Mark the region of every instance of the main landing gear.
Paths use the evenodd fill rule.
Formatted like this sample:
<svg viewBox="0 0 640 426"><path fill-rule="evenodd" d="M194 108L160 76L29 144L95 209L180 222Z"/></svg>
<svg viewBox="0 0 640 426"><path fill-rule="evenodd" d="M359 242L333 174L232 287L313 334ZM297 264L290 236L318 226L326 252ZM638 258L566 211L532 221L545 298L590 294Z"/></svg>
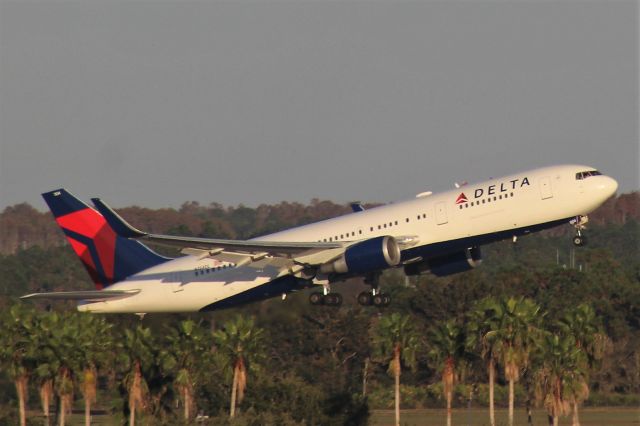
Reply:
<svg viewBox="0 0 640 426"><path fill-rule="evenodd" d="M387 307L391 302L391 297L379 291L378 287L380 272L368 274L365 278L365 283L371 285L372 290L361 292L357 297L357 302L363 306ZM334 293L330 291L330 283L328 278L320 277L313 282L323 286L323 291L319 292L312 292L309 296L309 304L316 306L325 306L338 307L342 305L343 301L342 295L338 293Z"/></svg>
<svg viewBox="0 0 640 426"><path fill-rule="evenodd" d="M389 305L391 301L391 297L383 293L365 292L361 292L357 298L358 303L363 306L368 306L385 307Z"/></svg>
<svg viewBox="0 0 640 426"><path fill-rule="evenodd" d="M573 238L573 244L576 246L582 246L586 245L587 241L585 236L583 232L586 227L586 223L588 222L588 216L578 216L571 220L570 224L574 226L576 232Z"/></svg>
<svg viewBox="0 0 640 426"><path fill-rule="evenodd" d="M380 272L375 272L368 275L365 279L365 283L371 285L372 289L371 292L362 292L358 295L357 300L360 305L364 306L368 306L385 307L389 305L391 301L391 297L390 296L379 291L379 284Z"/></svg>
<svg viewBox="0 0 640 426"><path fill-rule="evenodd" d="M341 293L329 293L325 294L322 292L312 292L309 297L309 303L315 306L320 305L329 306L333 306L337 307L342 305L343 299Z"/></svg>

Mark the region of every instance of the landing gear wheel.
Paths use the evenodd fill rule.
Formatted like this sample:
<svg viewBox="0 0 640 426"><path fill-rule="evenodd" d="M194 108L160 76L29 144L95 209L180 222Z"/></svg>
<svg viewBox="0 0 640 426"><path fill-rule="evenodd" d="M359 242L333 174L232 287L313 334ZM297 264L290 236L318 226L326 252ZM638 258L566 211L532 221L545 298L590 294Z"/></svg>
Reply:
<svg viewBox="0 0 640 426"><path fill-rule="evenodd" d="M384 305L384 297L382 294L378 294L374 296L373 297L372 302L374 306L379 307L385 306Z"/></svg>
<svg viewBox="0 0 640 426"><path fill-rule="evenodd" d="M573 244L576 246L582 246L586 245L586 238L582 235L575 235L573 239Z"/></svg>
<svg viewBox="0 0 640 426"><path fill-rule="evenodd" d="M325 297L322 293L318 292L314 292L310 294L309 299L309 303L312 305L321 305L325 303Z"/></svg>
<svg viewBox="0 0 640 426"><path fill-rule="evenodd" d="M357 300L360 305L364 306L368 306L372 304L372 297L371 293L367 292L362 292L357 296Z"/></svg>
<svg viewBox="0 0 640 426"><path fill-rule="evenodd" d="M391 297L389 295L382 293L380 293L372 297L372 304L377 307L388 307L391 301Z"/></svg>
<svg viewBox="0 0 640 426"><path fill-rule="evenodd" d="M586 227L588 220L588 216L578 216L573 219L569 222L575 227L576 233L573 239L573 244L578 247L586 245L586 238L583 234L583 231Z"/></svg>
<svg viewBox="0 0 640 426"><path fill-rule="evenodd" d="M383 305L381 306L389 306L389 305L391 302L391 297L385 294L382 295L383 299Z"/></svg>
<svg viewBox="0 0 640 426"><path fill-rule="evenodd" d="M343 300L341 294L337 293L330 293L325 296L325 305L330 306L336 306L336 307L341 305Z"/></svg>

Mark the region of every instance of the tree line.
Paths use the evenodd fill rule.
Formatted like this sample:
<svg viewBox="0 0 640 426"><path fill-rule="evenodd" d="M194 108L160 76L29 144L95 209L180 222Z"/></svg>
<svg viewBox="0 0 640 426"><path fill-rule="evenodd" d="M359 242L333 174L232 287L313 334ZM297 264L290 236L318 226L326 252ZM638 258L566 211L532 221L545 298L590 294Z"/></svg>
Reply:
<svg viewBox="0 0 640 426"><path fill-rule="evenodd" d="M0 314L0 365L15 387L20 424L25 425L30 382L39 396L42 414L48 424L51 418L50 409L55 396L57 423L63 426L78 391L84 408L85 424L90 424L92 404L116 394L122 408L106 407L112 415L132 425L145 419L171 424L180 421L188 424L201 412L213 413L210 424L225 423L234 419L252 382L258 381L249 406L249 419L261 423L265 412L274 415L273 424L365 424L368 416L367 389L356 392L352 386L334 388L333 392L350 392L347 405L329 413L321 409L329 401L297 401L290 399L294 391L301 400L323 392L310 392L302 377L287 371L288 357L295 356L273 340L271 329L258 326L252 316L234 315L219 325L189 318L148 325L84 313L46 311L18 302ZM333 374L340 373L340 365L357 358L364 364L361 372L349 372L380 388L388 386L382 374L384 368L393 379L396 425L400 424L401 389L400 380L403 369L410 368L415 376L419 368L433 371L432 379L441 380L441 396L446 402L446 420L450 426L454 387L458 383L469 385L486 375L489 392L489 424L495 425L494 390L499 371L508 385L509 425L513 424L515 401L515 384L522 381L530 425L532 405L544 406L551 424L556 425L560 416L572 414L574 425L579 425L579 407L589 396L592 375L612 349L601 319L591 305L584 303L564 309L554 320L532 298L503 296L480 298L462 317L443 319L422 329L410 314L398 312L368 315L356 305L345 308L362 322L359 350L346 356L339 346L353 337L336 329L332 331L338 339L331 351ZM475 369L485 370L472 375L467 370ZM377 370L367 371L369 365L376 366Z"/></svg>
<svg viewBox="0 0 640 426"><path fill-rule="evenodd" d="M546 407L551 419L580 412L579 405L638 405L640 389L640 226L633 213L638 204L617 208L638 193L618 197L604 206L609 213L591 215L588 247L573 248L569 226L483 248L484 265L470 272L441 279L428 275L406 278L397 271L386 271L381 284L394 301L388 309L358 306L354 297L366 287L357 279L334 286L346 296L343 308L309 307L306 292L223 311L190 315L148 315L142 320L127 315L93 316L76 313L73 304L25 304L14 297L33 291L90 289L92 285L80 263L55 231L47 243L30 242L0 256L0 306L2 319L0 385L0 423L17 424L22 400L32 415L37 404L42 415L53 406L58 423L71 408L103 411L117 422L137 421L172 424L204 414L210 424L227 424L233 410L233 424L366 424L369 408L462 407L470 401L486 408L489 422L491 405L525 410L534 405ZM242 346L243 360L233 356L233 331L246 327L257 343ZM201 230L178 214L175 222L163 224L196 233ZM286 225L271 222L272 230L316 218L309 212L307 217L291 214ZM258 227L255 223L244 230L234 235L252 236ZM263 213L259 222L264 229L270 215ZM191 205L203 214L210 208ZM153 232L168 232L170 228L154 228ZM247 214L245 224L258 219ZM50 403L38 404L45 396ZM137 221L139 228L151 229Z"/></svg>
<svg viewBox="0 0 640 426"><path fill-rule="evenodd" d="M193 420L196 407L196 393L204 382L215 377L222 381L231 373L233 378L230 412L230 419L234 417L237 404L241 403L247 386L247 370L264 355L263 330L254 326L253 319L239 316L212 332L190 318L166 325L159 334L140 323L117 327L105 317L66 311L60 313L43 311L26 304L17 303L1 313L0 319L3 332L0 336L0 365L13 382L18 400L18 410L20 425L27 425L26 407L30 381L36 385L45 422L50 423L50 409L54 396L57 401L56 417L59 425L64 425L66 417L73 406L75 394L79 391L84 406L85 424L90 425L92 404L97 401L100 376L108 380L106 388L121 393L124 406L122 417L128 417L130 426L138 419L151 416L167 421L181 418L186 422ZM182 408L182 413L173 412L178 405Z"/></svg>
<svg viewBox="0 0 640 426"><path fill-rule="evenodd" d="M169 208L153 209L138 207L126 207L118 210L130 223L139 229L153 233L166 233L191 236L244 239L266 234L287 228L349 213L352 209L347 205L314 199L308 204L284 202L272 205L262 204L254 208L242 205L226 207L214 202L204 206L197 202L186 202L178 209ZM49 212L40 212L26 203L6 207L0 214L0 253L10 254L32 246L49 247L62 245L64 241L63 236ZM613 197L590 216L591 222L599 225L610 224L622 225L632 220L640 221L640 193L632 192ZM365 204L366 209L377 204Z"/></svg>

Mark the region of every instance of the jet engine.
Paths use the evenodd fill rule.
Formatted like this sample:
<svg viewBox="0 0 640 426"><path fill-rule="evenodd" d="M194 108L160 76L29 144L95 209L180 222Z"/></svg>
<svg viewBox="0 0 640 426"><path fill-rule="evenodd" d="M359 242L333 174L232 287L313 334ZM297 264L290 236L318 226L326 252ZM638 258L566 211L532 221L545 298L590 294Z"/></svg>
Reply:
<svg viewBox="0 0 640 426"><path fill-rule="evenodd" d="M344 254L338 259L330 263L325 264L320 267L320 272L325 274L332 273L348 273L357 274L375 271L398 265L401 258L400 248L396 240L391 236L377 237L357 243L347 248Z"/></svg>
<svg viewBox="0 0 640 426"><path fill-rule="evenodd" d="M405 274L409 276L414 275L418 275L428 271L437 276L445 276L467 271L477 267L482 263L482 259L480 247L473 247L448 255L429 259L425 261L406 265L404 268Z"/></svg>

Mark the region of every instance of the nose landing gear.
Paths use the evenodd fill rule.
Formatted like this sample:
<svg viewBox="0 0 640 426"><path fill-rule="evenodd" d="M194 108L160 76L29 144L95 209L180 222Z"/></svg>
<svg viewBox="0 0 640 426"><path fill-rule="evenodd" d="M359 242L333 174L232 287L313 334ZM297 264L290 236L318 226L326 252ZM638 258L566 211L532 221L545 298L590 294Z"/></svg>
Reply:
<svg viewBox="0 0 640 426"><path fill-rule="evenodd" d="M582 235L580 231L577 231L576 235L573 238L573 244L576 246L584 246L586 243L586 239L584 235Z"/></svg>
<svg viewBox="0 0 640 426"><path fill-rule="evenodd" d="M588 222L588 216L578 216L571 220L569 224L573 225L576 231L575 235L573 238L573 244L576 246L582 246L586 245L587 240L583 232L586 227L586 223Z"/></svg>

